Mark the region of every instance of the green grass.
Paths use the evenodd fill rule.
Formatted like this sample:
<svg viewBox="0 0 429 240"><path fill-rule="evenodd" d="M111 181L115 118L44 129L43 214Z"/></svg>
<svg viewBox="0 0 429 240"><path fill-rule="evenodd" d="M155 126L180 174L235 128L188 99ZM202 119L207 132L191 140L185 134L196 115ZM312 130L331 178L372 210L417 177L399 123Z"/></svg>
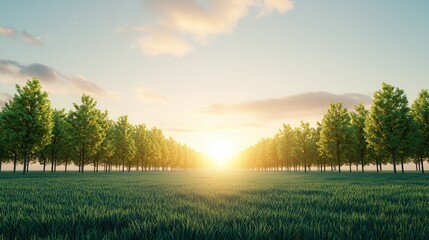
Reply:
<svg viewBox="0 0 429 240"><path fill-rule="evenodd" d="M415 174L402 175L366 173L306 173L232 171L228 172L190 171L186 172L107 173L54 173L30 173L25 178L18 174L0 172L0 239L36 239L40 238L57 239L328 239L429 239L429 175Z"/></svg>

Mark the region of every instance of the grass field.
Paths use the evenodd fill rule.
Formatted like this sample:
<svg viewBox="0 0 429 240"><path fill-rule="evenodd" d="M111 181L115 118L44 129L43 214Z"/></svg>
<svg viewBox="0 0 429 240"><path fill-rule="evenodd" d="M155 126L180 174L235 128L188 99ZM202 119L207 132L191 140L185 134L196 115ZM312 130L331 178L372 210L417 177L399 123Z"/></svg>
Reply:
<svg viewBox="0 0 429 240"><path fill-rule="evenodd" d="M36 239L40 238L59 239L242 239L429 239L429 175L411 174L402 175L366 173L306 173L230 171L226 172L204 171L182 172L107 173L55 173L31 173L23 179L20 174L0 173L0 239Z"/></svg>

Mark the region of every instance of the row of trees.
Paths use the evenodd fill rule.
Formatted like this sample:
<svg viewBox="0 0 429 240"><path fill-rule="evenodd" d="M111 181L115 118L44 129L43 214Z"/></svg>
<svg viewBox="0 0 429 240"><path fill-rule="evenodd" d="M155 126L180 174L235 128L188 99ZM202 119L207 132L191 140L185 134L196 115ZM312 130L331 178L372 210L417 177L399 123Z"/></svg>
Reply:
<svg viewBox="0 0 429 240"><path fill-rule="evenodd" d="M316 127L311 127L309 123L301 121L301 126L294 128L285 123L274 137L262 139L255 145L242 152L238 159L240 165L248 168L267 169L308 170L315 166L321 171L326 171L326 167L341 172L341 166L349 165L349 171L352 171L352 166L361 167L362 173L367 165L374 164L379 172L384 164L391 163L395 174L399 162L403 173L405 163L414 162L417 170L424 172L424 162L429 156L429 90L422 90L410 108L404 91L383 82L382 89L374 93L373 102L369 110L362 104L355 106L354 111L350 112L340 103L332 103L321 121L317 123Z"/></svg>
<svg viewBox="0 0 429 240"><path fill-rule="evenodd" d="M34 78L27 82L24 87L16 86L17 92L12 100L7 102L0 113L0 171L2 163L13 162L13 172L15 172L17 164L23 164L23 175L28 172L30 163L38 162L43 165L43 172L49 164L53 173L58 165L64 165L66 172L69 165L73 164L79 167L79 171L83 173L85 166L89 165L93 166L93 171L98 171L101 166L104 171L111 171L113 166L124 171L129 171L133 168L138 171L158 169L183 169L199 167L203 160L201 155L190 148L177 142L171 138L166 138L161 130L157 128L148 129L144 124L134 125L130 124L127 116L122 116L115 122L108 118L108 112L97 109L96 102L91 96L83 95L80 104L74 103L73 110L66 113L64 109L60 110L51 108L47 93L41 89L40 82Z"/></svg>

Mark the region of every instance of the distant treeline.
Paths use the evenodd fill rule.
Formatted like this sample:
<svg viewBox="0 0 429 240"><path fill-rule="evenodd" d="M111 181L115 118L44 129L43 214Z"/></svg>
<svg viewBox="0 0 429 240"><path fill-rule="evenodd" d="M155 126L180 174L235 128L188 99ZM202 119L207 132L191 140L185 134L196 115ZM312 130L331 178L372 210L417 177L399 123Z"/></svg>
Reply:
<svg viewBox="0 0 429 240"><path fill-rule="evenodd" d="M422 90L410 108L404 91L396 87L383 83L382 88L374 93L371 109L366 109L363 104L356 105L354 111L349 112L340 102L331 104L327 112L314 129L309 123L301 121L301 126L294 128L285 123L274 137L262 139L255 145L242 152L238 158L238 164L249 169L296 170L306 171L311 167L316 167L320 171L328 170L341 172L341 167L347 165L349 171L360 166L362 173L367 165L374 164L378 171L382 170L382 164L392 163L395 174L397 170L397 165L400 165L403 173L405 163L415 162L416 170L424 173L424 162L429 158L429 90Z"/></svg>
<svg viewBox="0 0 429 240"><path fill-rule="evenodd" d="M111 171L113 166L123 171L137 170L184 169L199 167L203 161L203 157L191 148L163 135L162 130L155 128L148 129L144 124L134 125L130 124L127 116L120 116L116 122L108 119L108 112L97 109L96 102L91 96L83 95L80 104L74 103L74 109L66 113L64 109L52 109L46 92L42 90L40 82L34 77L22 87L16 86L17 92L12 99L5 104L0 113L0 171L2 163L13 163L13 172L16 172L16 164L23 164L23 175L29 170L30 163L38 162L43 165L43 171L49 170L53 173L58 165L64 165L67 172L67 166L73 164L79 167L79 171L84 172L85 165L91 165L94 171Z"/></svg>

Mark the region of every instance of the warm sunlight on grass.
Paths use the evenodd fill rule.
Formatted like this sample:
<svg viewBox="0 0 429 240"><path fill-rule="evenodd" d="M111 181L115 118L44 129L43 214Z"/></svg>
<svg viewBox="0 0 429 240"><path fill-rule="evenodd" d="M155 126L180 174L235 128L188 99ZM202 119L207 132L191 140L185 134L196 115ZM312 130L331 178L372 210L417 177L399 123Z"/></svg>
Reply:
<svg viewBox="0 0 429 240"><path fill-rule="evenodd" d="M220 138L213 138L208 141L205 147L205 151L208 156L216 167L226 167L229 163L235 153L232 143L228 139Z"/></svg>

